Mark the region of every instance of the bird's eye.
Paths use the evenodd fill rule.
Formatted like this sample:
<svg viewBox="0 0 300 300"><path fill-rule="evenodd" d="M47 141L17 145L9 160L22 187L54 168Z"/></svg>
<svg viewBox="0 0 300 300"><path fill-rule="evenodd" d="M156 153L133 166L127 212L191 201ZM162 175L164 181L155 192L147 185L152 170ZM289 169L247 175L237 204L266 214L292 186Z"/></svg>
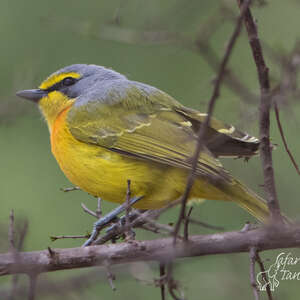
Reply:
<svg viewBox="0 0 300 300"><path fill-rule="evenodd" d="M75 78L71 77L66 77L62 82L64 86L70 86L74 84L75 84L76 80Z"/></svg>

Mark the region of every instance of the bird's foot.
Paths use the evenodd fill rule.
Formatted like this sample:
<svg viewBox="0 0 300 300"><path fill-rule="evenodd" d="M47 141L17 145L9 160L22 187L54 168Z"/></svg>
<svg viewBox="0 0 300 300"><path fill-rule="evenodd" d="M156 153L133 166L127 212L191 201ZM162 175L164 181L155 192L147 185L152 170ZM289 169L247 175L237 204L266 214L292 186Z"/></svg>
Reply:
<svg viewBox="0 0 300 300"><path fill-rule="evenodd" d="M118 220L118 215L127 209L128 204L124 203L113 210L104 216L100 218L97 222L94 223L93 229L91 235L87 241L83 244L83 247L91 245L95 240L97 237L100 231L112 222ZM129 206L131 206L141 199L142 197L143 196L139 197L134 197L129 200ZM126 221L126 216L124 216L120 218L121 225L122 224L123 224L127 226ZM130 214L131 216L130 212L128 218L130 221ZM107 229L108 230L114 226L113 224L112 226ZM129 227L128 232L131 231Z"/></svg>
<svg viewBox="0 0 300 300"><path fill-rule="evenodd" d="M128 214L128 218L125 216L120 217L117 223L110 226L105 230L106 234L109 234L117 231L117 230L119 227L123 233L124 233L126 242L127 241L134 240L136 235L134 231L131 226L131 224L138 216L138 214L134 211L133 211ZM126 230L122 230L125 227L127 227ZM125 224L127 223L127 219L129 222L129 224Z"/></svg>

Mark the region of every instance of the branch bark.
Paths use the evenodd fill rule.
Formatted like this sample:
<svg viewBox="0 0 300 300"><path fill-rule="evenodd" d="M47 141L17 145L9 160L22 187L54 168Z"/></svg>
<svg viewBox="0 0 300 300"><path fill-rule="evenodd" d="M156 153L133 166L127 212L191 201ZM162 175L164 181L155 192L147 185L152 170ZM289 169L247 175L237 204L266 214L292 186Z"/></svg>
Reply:
<svg viewBox="0 0 300 300"><path fill-rule="evenodd" d="M260 155L262 162L264 177L264 188L266 193L268 205L273 221L282 221L279 204L276 191L272 158L272 150L270 142L270 117L271 101L272 99L270 91L269 70L267 66L266 66L260 41L258 35L257 28L252 16L249 6L245 11L244 23L246 28L253 57L256 65L260 88L259 124L260 138ZM239 6L241 10L244 6L244 0L237 0Z"/></svg>
<svg viewBox="0 0 300 300"><path fill-rule="evenodd" d="M241 3L241 12L236 24L235 28L230 38L224 55L220 65L216 80L215 81L213 92L208 104L207 116L204 121L199 130L196 148L192 157L191 170L188 177L186 187L181 199L182 202L180 212L175 226L174 233L174 244L176 243L176 239L179 232L182 221L186 216L186 205L195 180L195 175L197 167L199 156L201 152L205 145L204 137L206 133L206 131L210 124L216 101L219 96L222 82L225 75L226 67L228 63L233 50L234 46L241 31L242 23L251 1L252 0L245 0L245 3Z"/></svg>
<svg viewBox="0 0 300 300"><path fill-rule="evenodd" d="M137 241L125 243L65 249L55 249L30 252L20 252L17 263L12 253L0 254L0 276L19 273L35 274L59 270L98 266L106 266L107 260L112 265L141 261L158 261L162 263L178 258L230 253L247 252L254 247L259 251L272 249L300 247L300 226L268 226L270 227L261 228L244 232L239 231L208 235L198 235L190 236L188 241L184 242L177 242L174 246L172 237L145 241Z"/></svg>

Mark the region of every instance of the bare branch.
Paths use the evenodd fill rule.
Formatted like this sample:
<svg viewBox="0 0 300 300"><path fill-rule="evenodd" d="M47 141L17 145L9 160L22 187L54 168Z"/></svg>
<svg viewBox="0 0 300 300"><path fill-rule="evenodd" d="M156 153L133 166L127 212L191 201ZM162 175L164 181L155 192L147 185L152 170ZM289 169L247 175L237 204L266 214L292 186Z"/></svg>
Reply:
<svg viewBox="0 0 300 300"><path fill-rule="evenodd" d="M36 273L31 273L33 274L29 274L29 281L30 281L28 293L28 300L34 300L36 295L37 281L38 274Z"/></svg>
<svg viewBox="0 0 300 300"><path fill-rule="evenodd" d="M190 208L184 221L184 241L188 241L188 233L190 218L191 213L193 209L193 207L190 207Z"/></svg>
<svg viewBox="0 0 300 300"><path fill-rule="evenodd" d="M111 287L113 291L116 291L116 288L113 281L116 280L116 276L112 273L109 261L105 261L104 263L106 271L107 277L108 280Z"/></svg>
<svg viewBox="0 0 300 300"><path fill-rule="evenodd" d="M98 219L102 216L102 209L101 204L102 200L99 196L97 199L97 204L96 215Z"/></svg>
<svg viewBox="0 0 300 300"><path fill-rule="evenodd" d="M8 234L10 247L11 251L15 251L16 250L15 247L15 240L14 223L14 212L15 211L11 210L9 218L10 219L9 230Z"/></svg>
<svg viewBox="0 0 300 300"><path fill-rule="evenodd" d="M277 103L275 101L274 106L274 107L276 118L277 124L279 129L282 140L284 144L285 149L288 155L298 174L299 175L300 175L300 171L298 165L295 160L291 152L288 147L287 143L283 130L280 120L279 111Z"/></svg>
<svg viewBox="0 0 300 300"><path fill-rule="evenodd" d="M125 219L126 235L128 239L133 239L133 234L132 227L130 219L131 205L130 206L131 192L131 180L127 180L127 184L126 201Z"/></svg>
<svg viewBox="0 0 300 300"><path fill-rule="evenodd" d="M160 278L160 282L161 296L161 300L165 300L165 284L163 280L161 279L166 275L165 270L165 264L161 263L159 264Z"/></svg>
<svg viewBox="0 0 300 300"><path fill-rule="evenodd" d="M97 213L94 212L88 208L87 207L84 203L81 203L81 206L84 211L85 212L93 216L98 219L98 217Z"/></svg>
<svg viewBox="0 0 300 300"><path fill-rule="evenodd" d="M262 273L261 273L264 280L264 282L268 282L269 279L268 278L265 270L264 265L260 257L258 251L256 254L256 260L258 264L260 267ZM266 285L266 289L268 297L269 300L273 300L272 294L271 292L270 285Z"/></svg>
<svg viewBox="0 0 300 300"><path fill-rule="evenodd" d="M197 144L193 157L192 162L192 167L190 172L188 178L185 191L183 194L181 199L182 203L180 213L174 231L174 243L176 243L176 238L179 232L181 223L185 216L186 204L191 190L195 179L195 174L197 166L200 153L204 145L204 138L206 131L209 126L211 117L213 112L216 101L219 96L222 81L225 74L226 66L232 53L233 48L238 37L240 33L243 19L244 15L247 10L251 0L246 0L242 7L240 15L237 21L235 29L230 39L225 53L220 65L217 77L215 81L214 88L210 101L208 106L207 115L203 124L200 128L198 133L198 137Z"/></svg>
<svg viewBox="0 0 300 300"><path fill-rule="evenodd" d="M51 241L53 241L53 242L59 239L86 239L90 237L90 234L85 234L87 235L68 235L54 236L50 236Z"/></svg>
<svg viewBox="0 0 300 300"><path fill-rule="evenodd" d="M12 250L15 255L15 259L17 262L19 258L18 256L18 252L23 250L23 247L25 239L28 229L28 221L24 219L24 222L21 222L19 228L18 232L17 232L19 236L17 244L17 247L12 249ZM7 300L11 300L15 299L19 282L19 274L14 274L12 277L12 282L10 292ZM12 209L11 216L10 231L12 232L14 231L13 227L14 227L13 215L13 211ZM13 237L12 239L15 245L16 244Z"/></svg>
<svg viewBox="0 0 300 300"><path fill-rule="evenodd" d="M190 236L187 243L179 242L172 247L173 241L173 237L146 241L136 241L133 243L122 243L107 245L84 247L65 249L53 249L54 255L50 255L48 250L19 253L19 262L16 262L13 253L0 254L0 275L20 273L34 273L95 266L103 266L108 259L111 265L140 261L157 261L162 262L169 261L174 258L189 257L218 254L248 252L251 247L256 247L257 251L273 249L299 247L300 245L300 226L275 226L240 232L230 232L208 235L200 235Z"/></svg>
<svg viewBox="0 0 300 300"><path fill-rule="evenodd" d="M256 282L255 270L256 254L256 249L255 247L251 247L249 252L250 262L250 280L254 295L255 299L258 300L260 299L259 294L259 293Z"/></svg>
<svg viewBox="0 0 300 300"><path fill-rule="evenodd" d="M215 230L223 231L224 229L224 227L214 225L206 223L207 222L203 222L189 217L188 219L190 223L198 225L204 228Z"/></svg>
<svg viewBox="0 0 300 300"><path fill-rule="evenodd" d="M169 262L165 265L167 265L167 271L166 278L167 282L168 290L171 296L174 300L185 300L181 297L179 298L175 292L179 290L178 281L174 280L173 275L173 263L171 262Z"/></svg>
<svg viewBox="0 0 300 300"><path fill-rule="evenodd" d="M260 153L264 176L264 188L266 193L271 216L274 221L281 221L280 209L276 191L272 158L272 150L270 142L270 115L271 101L269 77L268 73L269 70L265 63L256 25L253 19L249 6L245 12L244 24L247 30L249 41L253 56L257 69L261 95L260 99L259 118L260 142ZM242 0L237 0L240 9L242 10L246 1Z"/></svg>

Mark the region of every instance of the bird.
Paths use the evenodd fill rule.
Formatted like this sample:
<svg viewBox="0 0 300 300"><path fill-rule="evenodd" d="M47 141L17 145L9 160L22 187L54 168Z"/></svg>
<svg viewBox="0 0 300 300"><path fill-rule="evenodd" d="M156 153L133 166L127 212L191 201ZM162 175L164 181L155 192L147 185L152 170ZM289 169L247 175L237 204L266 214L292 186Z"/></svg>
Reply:
<svg viewBox="0 0 300 300"><path fill-rule="evenodd" d="M198 133L207 115L196 110L183 105L162 90L140 82L130 80L125 76L109 68L90 64L74 64L56 71L43 81L37 89L19 91L16 95L37 103L49 129L52 152L64 174L76 186L94 196L116 203L124 203L129 179L131 183L131 194L142 198L133 205L134 208L146 210L161 208L180 197L185 191L187 179L192 167L192 160L197 143ZM235 203L262 222L267 223L270 217L266 201L239 180L235 178L222 166L220 158L249 158L257 154L260 143L258 139L216 119L212 118L204 136L202 149L197 162L195 173L195 181L188 199L222 200Z"/></svg>

